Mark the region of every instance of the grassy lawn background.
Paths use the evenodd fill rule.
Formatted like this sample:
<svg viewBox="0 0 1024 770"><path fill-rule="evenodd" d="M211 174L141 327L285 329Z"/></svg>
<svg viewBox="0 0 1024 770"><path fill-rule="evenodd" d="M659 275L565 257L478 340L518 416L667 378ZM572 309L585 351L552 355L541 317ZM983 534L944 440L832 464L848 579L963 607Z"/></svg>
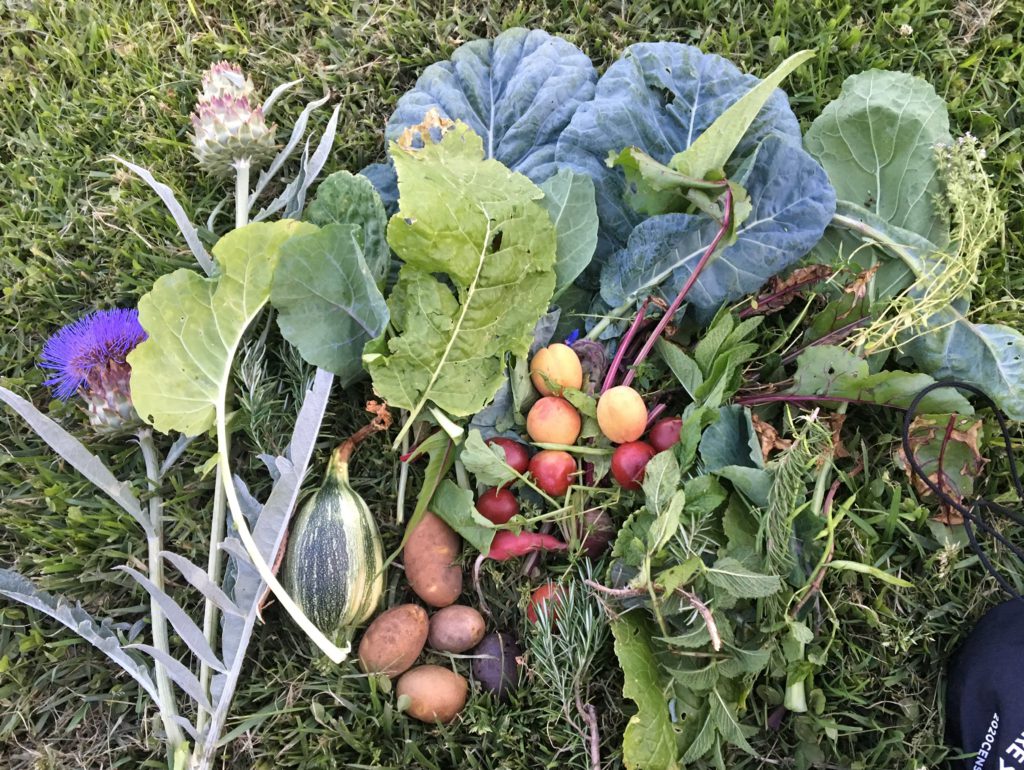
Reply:
<svg viewBox="0 0 1024 770"><path fill-rule="evenodd" d="M1020 313L1007 298L1024 297L1021 73L1024 69L1024 1L979 9L970 3L721 2L352 2L92 1L35 3L13 0L0 9L0 246L0 382L48 406L36 357L47 335L92 307L132 306L160 274L194 263L154 193L112 163L112 153L148 166L202 223L227 190L198 170L190 155L187 119L202 70L222 57L242 64L264 96L281 81L304 77L301 87L275 110L275 121L288 127L305 102L328 91L342 108L339 135L327 170L358 169L382 156L382 128L395 101L428 63L447 58L460 43L513 26L540 27L571 39L603 67L631 42L677 39L729 57L743 69L762 75L794 50L813 48L819 57L790 78L787 90L804 126L838 93L844 77L871 67L903 70L926 78L949 103L954 135L971 130L988 146L988 166L1008 211L1005 241L990 251L983 270L984 318L1019 325ZM821 709L756 742L767 761L737 758L732 767L795 766L913 768L942 765L939 671L965 625L999 596L971 558L945 550L926 525L927 512L897 495L883 478L883 490L864 489L892 522L880 537L855 526L840 534L863 562L890 552L915 575L915 588L901 592L899 605L880 603L856 581L831 578L825 585L841 623L819 679ZM557 719L544 695L525 689L520 702L505 709L475 698L463 726L447 732L408 724L348 668L334 671L318 663L282 614L272 610L257 640L236 701L226 768L385 767L530 768L583 765L577 733ZM99 654L50 622L3 603L0 607L0 768L162 767L150 709L134 687ZM96 612L133 622L144 610L142 593L113 567L144 558L144 545L132 522L54 458L9 412L0 411L0 565L15 564L49 590L66 592ZM277 450L286 439L294 393L255 375L294 371L295 365L272 350L238 379L244 413L238 463L241 468L259 451ZM192 473L214 447L209 441L196 446L170 481L168 543L203 563L211 480ZM383 520L391 521L395 467L382 442L367 448L357 461L355 483ZM617 767L619 682L607 672L599 696L608 761ZM364 392L333 400L322 450L354 423ZM526 588L505 585L506 622L518 623L514 604ZM52 403L48 409L84 434L76 408ZM122 444L99 445L108 457L135 457ZM324 108L313 121L321 129L330 113Z"/></svg>

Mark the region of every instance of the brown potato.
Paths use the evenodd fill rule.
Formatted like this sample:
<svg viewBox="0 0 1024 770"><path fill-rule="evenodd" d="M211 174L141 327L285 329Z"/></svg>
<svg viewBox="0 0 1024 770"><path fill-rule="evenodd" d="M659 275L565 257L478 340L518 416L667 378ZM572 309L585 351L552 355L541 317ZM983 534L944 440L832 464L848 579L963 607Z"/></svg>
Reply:
<svg viewBox="0 0 1024 770"><path fill-rule="evenodd" d="M430 618L428 639L430 647L439 651L455 653L462 653L477 645L485 634L485 621L481 614L473 608L465 605L453 605L440 610Z"/></svg>
<svg viewBox="0 0 1024 770"><path fill-rule="evenodd" d="M435 665L422 665L409 670L399 678L396 687L396 693L398 697L409 695L410 703L405 713L421 721L432 723L437 722L447 723L453 720L465 705L468 693L468 682L464 677L446 668Z"/></svg>
<svg viewBox="0 0 1024 770"><path fill-rule="evenodd" d="M460 537L441 519L428 510L410 535L404 549L403 558L407 580L412 589L422 600L434 607L445 607L455 602L461 593L463 576L461 568L455 563L460 553Z"/></svg>
<svg viewBox="0 0 1024 770"><path fill-rule="evenodd" d="M402 604L391 608L377 616L367 629L359 643L358 652L362 669L367 673L381 673L393 678L404 672L414 664L425 644L428 634L428 620L426 611L420 606L412 604Z"/></svg>

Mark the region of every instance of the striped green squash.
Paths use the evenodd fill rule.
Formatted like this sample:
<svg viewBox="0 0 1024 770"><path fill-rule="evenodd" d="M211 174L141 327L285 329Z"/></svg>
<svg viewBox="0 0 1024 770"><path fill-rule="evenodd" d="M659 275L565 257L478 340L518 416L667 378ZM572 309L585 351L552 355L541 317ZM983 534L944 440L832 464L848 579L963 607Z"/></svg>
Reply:
<svg viewBox="0 0 1024 770"><path fill-rule="evenodd" d="M384 569L381 539L373 517L366 503L350 486L348 476L348 457L352 448L347 441L333 453L324 484L302 509L292 527L289 537L284 568L284 586L296 603L317 627L339 646L349 641L353 631L374 613L382 596L384 587Z"/></svg>

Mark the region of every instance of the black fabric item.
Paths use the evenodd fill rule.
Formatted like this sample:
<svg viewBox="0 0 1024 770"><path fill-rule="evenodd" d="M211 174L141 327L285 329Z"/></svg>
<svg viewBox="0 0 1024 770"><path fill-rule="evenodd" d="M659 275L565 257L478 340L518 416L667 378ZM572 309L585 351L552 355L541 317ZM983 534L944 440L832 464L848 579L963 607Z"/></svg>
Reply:
<svg viewBox="0 0 1024 770"><path fill-rule="evenodd" d="M976 756L962 761L959 766L969 770L1024 770L1024 600L1013 599L995 607L982 617L963 643L950 664L946 724L947 739L950 744Z"/></svg>

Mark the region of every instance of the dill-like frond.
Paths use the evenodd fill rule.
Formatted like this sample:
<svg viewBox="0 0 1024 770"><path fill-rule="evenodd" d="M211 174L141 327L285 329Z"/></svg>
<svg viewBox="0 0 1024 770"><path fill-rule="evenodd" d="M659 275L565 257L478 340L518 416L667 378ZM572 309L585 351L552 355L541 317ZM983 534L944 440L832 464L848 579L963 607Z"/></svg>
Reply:
<svg viewBox="0 0 1024 770"><path fill-rule="evenodd" d="M951 240L947 248L926 256L914 284L893 299L856 341L869 353L890 349L916 336L936 330L928 323L933 316L958 299L969 303L978 284L982 256L990 244L1002 236L1006 213L1000 205L997 192L983 166L985 151L976 138L968 133L953 144L936 148L937 165L944 184L939 203L948 213L951 225Z"/></svg>

